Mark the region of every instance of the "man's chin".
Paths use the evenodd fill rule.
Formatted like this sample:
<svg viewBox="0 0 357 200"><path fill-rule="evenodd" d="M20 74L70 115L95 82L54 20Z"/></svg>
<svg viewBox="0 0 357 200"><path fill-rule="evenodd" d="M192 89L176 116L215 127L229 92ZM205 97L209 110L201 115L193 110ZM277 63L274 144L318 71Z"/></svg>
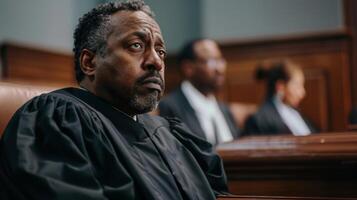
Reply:
<svg viewBox="0 0 357 200"><path fill-rule="evenodd" d="M147 95L142 96L140 95L135 95L131 100L129 103L129 105L132 109L136 111L136 114L141 114L149 112L157 108L159 100L160 100L161 96L158 90Z"/></svg>

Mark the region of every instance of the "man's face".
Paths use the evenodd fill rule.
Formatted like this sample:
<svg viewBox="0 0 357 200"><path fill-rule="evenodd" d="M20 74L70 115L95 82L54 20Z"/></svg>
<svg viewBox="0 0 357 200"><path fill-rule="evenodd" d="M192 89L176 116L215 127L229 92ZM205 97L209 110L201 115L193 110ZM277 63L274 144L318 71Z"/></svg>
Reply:
<svg viewBox="0 0 357 200"><path fill-rule="evenodd" d="M142 11L120 11L112 15L111 20L112 29L107 39L107 48L104 56L96 55L94 60L97 68L94 77L95 93L110 102L114 106L130 115L133 115L150 111L156 107L164 91L164 60L166 53L165 47L161 32L159 27L155 20Z"/></svg>
<svg viewBox="0 0 357 200"><path fill-rule="evenodd" d="M194 47L195 55L196 53L196 58L194 62L195 68L192 79L196 87L201 90L209 93L214 92L220 88L224 83L224 78L226 66L226 63L217 44L213 41L209 40L203 40L196 43Z"/></svg>

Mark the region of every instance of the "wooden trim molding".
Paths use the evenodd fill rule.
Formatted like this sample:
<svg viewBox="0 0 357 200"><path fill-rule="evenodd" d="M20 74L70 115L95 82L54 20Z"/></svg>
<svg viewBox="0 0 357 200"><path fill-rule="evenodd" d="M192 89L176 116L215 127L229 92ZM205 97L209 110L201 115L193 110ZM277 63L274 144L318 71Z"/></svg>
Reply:
<svg viewBox="0 0 357 200"><path fill-rule="evenodd" d="M351 36L350 39L350 44L349 61L351 64L351 79L352 101L354 106L357 106L357 11L356 13L357 7L357 2L354 0L343 0L344 10L344 19L346 28Z"/></svg>
<svg viewBox="0 0 357 200"><path fill-rule="evenodd" d="M5 43L1 45L1 51L2 73L1 79L14 80L26 81L31 82L54 83L58 83L68 85L68 84L72 85L75 83L74 72L74 64L72 55L58 52L50 51L34 47L24 46L14 43Z"/></svg>

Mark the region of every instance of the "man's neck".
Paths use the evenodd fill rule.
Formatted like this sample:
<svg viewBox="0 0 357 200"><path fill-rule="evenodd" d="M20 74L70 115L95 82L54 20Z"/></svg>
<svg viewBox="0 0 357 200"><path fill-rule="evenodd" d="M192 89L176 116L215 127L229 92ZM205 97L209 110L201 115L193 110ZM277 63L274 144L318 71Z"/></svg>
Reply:
<svg viewBox="0 0 357 200"><path fill-rule="evenodd" d="M202 87L199 85L193 82L189 81L194 88L207 98L211 96L214 96L214 92L210 90L209 90L206 88Z"/></svg>
<svg viewBox="0 0 357 200"><path fill-rule="evenodd" d="M79 85L80 88L89 92L93 94L99 98L100 98L105 101L112 106L112 108L134 119L135 121L136 119L136 114L133 114L129 111L125 109L122 109L120 108L125 106L120 106L112 104L112 103L105 98L95 92L95 89L89 84L88 84L81 82Z"/></svg>

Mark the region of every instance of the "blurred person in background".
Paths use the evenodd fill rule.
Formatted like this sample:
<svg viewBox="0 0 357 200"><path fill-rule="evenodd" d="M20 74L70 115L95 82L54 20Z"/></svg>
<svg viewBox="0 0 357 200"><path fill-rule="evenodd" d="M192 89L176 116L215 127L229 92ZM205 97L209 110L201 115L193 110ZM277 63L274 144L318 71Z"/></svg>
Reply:
<svg viewBox="0 0 357 200"><path fill-rule="evenodd" d="M224 142L230 141L239 136L239 130L228 107L223 103L218 101L214 94L221 89L224 83L225 79L226 62L222 55L218 45L215 41L208 39L196 39L186 44L181 51L178 57L181 71L184 77L184 80L178 89L173 92L161 101L159 105L159 112L161 116L170 117L177 117L182 121L198 136L205 139L214 145Z"/></svg>
<svg viewBox="0 0 357 200"><path fill-rule="evenodd" d="M245 124L245 127L243 135L264 135L287 134L292 134L296 136L304 136L316 132L315 128L312 125L307 119L305 119L297 109L301 101L305 96L306 92L304 86L305 78L302 69L298 65L287 60L283 60L279 61L268 61L259 66L256 71L256 78L259 80L264 80L266 85L266 100L260 107L256 113L248 118Z"/></svg>

